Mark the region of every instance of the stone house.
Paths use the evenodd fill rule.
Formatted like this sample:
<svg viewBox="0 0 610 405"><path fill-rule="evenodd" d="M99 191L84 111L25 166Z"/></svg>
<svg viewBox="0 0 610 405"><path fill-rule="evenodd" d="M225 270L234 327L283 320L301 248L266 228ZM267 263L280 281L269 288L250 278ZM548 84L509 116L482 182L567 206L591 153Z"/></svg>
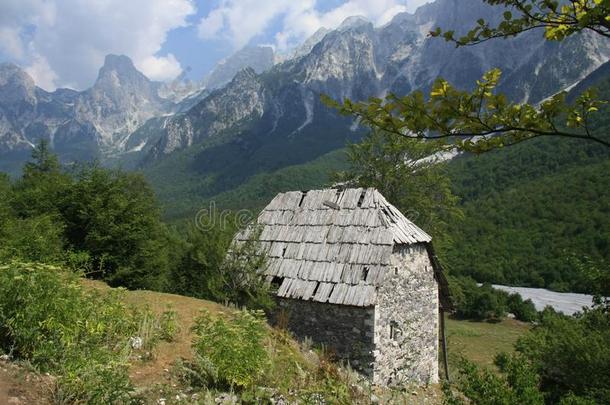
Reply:
<svg viewBox="0 0 610 405"><path fill-rule="evenodd" d="M339 359L348 361L351 366L372 378L373 382L380 385L399 385L406 382L431 383L438 381L439 336L439 314L450 307L446 282L431 245L431 237L411 222L376 190L359 189L326 189L303 192L297 191L278 194L260 214L257 221L260 229L257 238L268 259L263 273L274 288L278 306L272 317L276 322L281 315L286 326L299 338L309 338L333 351ZM251 230L236 235L236 242L247 240Z"/></svg>

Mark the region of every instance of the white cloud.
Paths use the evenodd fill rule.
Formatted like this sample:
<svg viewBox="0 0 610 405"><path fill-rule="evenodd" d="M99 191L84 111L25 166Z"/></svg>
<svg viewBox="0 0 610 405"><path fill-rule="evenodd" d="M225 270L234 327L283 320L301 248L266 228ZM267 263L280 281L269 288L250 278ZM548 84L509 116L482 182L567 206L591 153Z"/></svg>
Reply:
<svg viewBox="0 0 610 405"><path fill-rule="evenodd" d="M228 38L237 47L241 47L248 43L250 39L262 32L275 17L295 7L299 7L299 2L288 0L222 0L219 6L211 11L208 15L201 20L198 27L199 36L203 39L218 38ZM313 3L307 0L306 3Z"/></svg>
<svg viewBox="0 0 610 405"><path fill-rule="evenodd" d="M54 84L82 89L91 86L105 57L108 53L123 54L130 56L138 68L155 79L168 79L180 73L180 64L173 55L157 56L169 31L175 28L187 25L186 18L196 11L191 0L18 0L2 0L0 7L0 42L4 37L17 39L18 43L5 41L1 50L26 65L38 83ZM19 33L16 37L1 33L6 30Z"/></svg>
<svg viewBox="0 0 610 405"><path fill-rule="evenodd" d="M281 30L275 34L277 48L281 50L299 43L322 27L335 28L347 17L358 15L364 16L376 25L381 25L386 23L398 13L406 11L414 11L416 7L421 5L431 0L348 0L333 9L323 12L318 11L316 0L221 0L220 4L212 10L200 22L198 28L200 38L204 39L217 38L228 39L236 49L245 45L251 40L262 33L277 19L281 19Z"/></svg>
<svg viewBox="0 0 610 405"><path fill-rule="evenodd" d="M146 76L152 80L163 81L168 81L173 79L182 73L182 67L174 55L171 53L164 57L151 56L140 62L140 69Z"/></svg>
<svg viewBox="0 0 610 405"><path fill-rule="evenodd" d="M24 69L34 80L37 85L42 88L49 91L53 90L57 87L56 84L58 78L56 73L51 68L45 58L39 55L34 57L33 63Z"/></svg>
<svg viewBox="0 0 610 405"><path fill-rule="evenodd" d="M5 53L12 58L19 59L23 58L23 48L21 39L19 36L19 32L17 29L10 27L0 27L0 51Z"/></svg>

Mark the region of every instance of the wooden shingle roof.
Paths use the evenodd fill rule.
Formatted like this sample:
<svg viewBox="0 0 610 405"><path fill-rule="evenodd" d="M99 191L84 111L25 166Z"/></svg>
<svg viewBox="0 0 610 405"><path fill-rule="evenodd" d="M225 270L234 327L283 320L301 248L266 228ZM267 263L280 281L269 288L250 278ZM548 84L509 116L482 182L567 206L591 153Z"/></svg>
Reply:
<svg viewBox="0 0 610 405"><path fill-rule="evenodd" d="M297 191L278 194L260 214L257 221L261 229L258 239L268 258L264 273L269 279L280 283L277 295L281 297L316 301L326 303L360 306L370 306L376 304L376 291L388 271L394 245L406 245L431 242L431 237L410 221L375 189L326 189L303 192ZM237 234L236 241L248 240L252 228Z"/></svg>

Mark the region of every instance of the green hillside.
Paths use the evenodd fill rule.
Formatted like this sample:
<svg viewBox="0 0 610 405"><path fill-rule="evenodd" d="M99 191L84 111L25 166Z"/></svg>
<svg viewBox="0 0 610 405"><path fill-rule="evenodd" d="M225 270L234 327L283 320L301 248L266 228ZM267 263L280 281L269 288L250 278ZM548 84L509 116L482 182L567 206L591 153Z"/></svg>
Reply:
<svg viewBox="0 0 610 405"><path fill-rule="evenodd" d="M253 130L239 135L225 134L220 138L208 140L189 148L169 155L144 167L144 173L153 185L166 209L166 218L179 219L191 216L211 200L215 200L231 208L243 208L262 207L276 192L297 188L313 188L327 183L330 175L342 167L342 158L332 152L342 148L348 142L357 140L361 133L347 130L349 123L345 118L338 117L334 112L320 110L315 113L325 117L295 134L277 133L262 135Z"/></svg>
<svg viewBox="0 0 610 405"><path fill-rule="evenodd" d="M610 260L610 150L598 144L566 139L543 138L477 156L466 156L448 163L455 193L461 197L466 219L453 227L454 246L444 254L453 274L469 275L480 281L549 288L557 290L583 291L581 280L568 259L573 256L580 257L587 256L596 261ZM606 64L591 76L597 79L595 83L602 99L610 100L610 76L607 71L610 65ZM607 104L595 117L595 132L610 137L610 108Z"/></svg>
<svg viewBox="0 0 610 405"><path fill-rule="evenodd" d="M602 162L564 170L495 191L490 191L462 204L467 218L453 229L455 244L446 254L452 273L473 276L477 281L548 288L563 291L583 291L580 275L576 273L568 259L572 255L579 257L586 255L596 260L610 260L610 159Z"/></svg>

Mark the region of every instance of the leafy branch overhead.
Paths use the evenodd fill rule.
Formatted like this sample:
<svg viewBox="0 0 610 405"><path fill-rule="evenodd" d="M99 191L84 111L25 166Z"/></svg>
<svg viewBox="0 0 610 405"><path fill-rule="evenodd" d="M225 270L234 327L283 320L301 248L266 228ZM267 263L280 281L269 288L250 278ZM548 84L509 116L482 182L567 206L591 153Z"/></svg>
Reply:
<svg viewBox="0 0 610 405"><path fill-rule="evenodd" d="M589 30L610 39L610 0L571 0L562 2L557 0L484 0L487 4L507 7L507 9L503 14L503 21L493 28L485 19L479 19L476 26L462 37L456 38L454 31L442 31L440 27L429 33L434 37L442 36L448 41L455 42L457 46L474 45L495 38L503 38L512 37L529 30L543 28L546 40L556 40L560 41L573 34L585 30Z"/></svg>
<svg viewBox="0 0 610 405"><path fill-rule="evenodd" d="M500 147L513 145L536 137L555 136L588 140L610 148L610 143L592 132L590 122L591 115L595 113L605 101L596 100L594 90L585 91L571 104L566 103L566 92L561 92L541 102L539 106L509 102L505 95L494 92L502 73L498 68L485 73L472 92L459 90L442 78L436 80L427 98L422 91L416 91L405 96L398 96L391 93L383 99L373 97L363 102L353 102L347 99L340 103L327 96L322 96L323 101L328 105L337 109L343 114L358 117L363 124L409 138L446 140L448 147L457 147L466 151L479 153Z"/></svg>

